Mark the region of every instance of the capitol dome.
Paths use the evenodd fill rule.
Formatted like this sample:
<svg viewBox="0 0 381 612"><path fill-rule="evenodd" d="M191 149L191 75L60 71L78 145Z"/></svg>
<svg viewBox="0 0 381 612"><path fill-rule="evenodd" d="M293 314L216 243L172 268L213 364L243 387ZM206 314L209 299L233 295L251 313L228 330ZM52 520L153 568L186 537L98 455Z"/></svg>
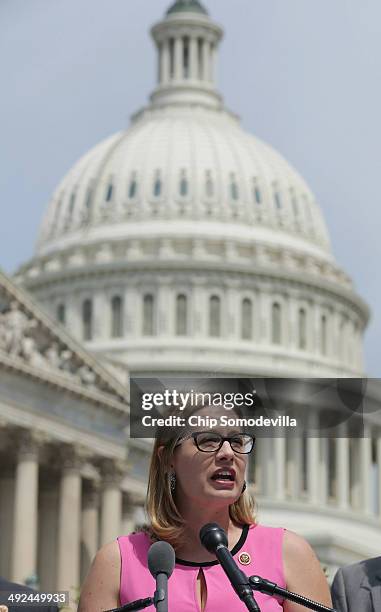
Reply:
<svg viewBox="0 0 381 612"><path fill-rule="evenodd" d="M130 128L98 144L81 158L58 185L43 221L35 257L19 271L18 277L62 323L69 324L73 334L88 343L88 347L110 360L126 364L135 373L170 372L265 374L362 375L362 337L369 311L332 255L327 229L320 209L309 187L293 167L274 149L243 130L238 117L225 108L214 79L217 48L223 33L197 0L177 0L151 31L158 51L158 82L147 107L133 115Z"/></svg>

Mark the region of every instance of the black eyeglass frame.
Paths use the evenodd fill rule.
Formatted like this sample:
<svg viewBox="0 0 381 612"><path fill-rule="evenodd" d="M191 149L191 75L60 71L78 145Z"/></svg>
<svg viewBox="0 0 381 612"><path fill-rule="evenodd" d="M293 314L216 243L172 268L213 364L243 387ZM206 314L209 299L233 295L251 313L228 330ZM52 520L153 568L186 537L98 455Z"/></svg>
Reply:
<svg viewBox="0 0 381 612"><path fill-rule="evenodd" d="M232 435L227 437L223 436L217 432L201 431L196 432L192 432L190 436L193 440L198 450L201 452L209 453L218 452L221 448L224 442L228 441L233 452L240 454L249 454L253 451L255 443L255 437L250 434L244 432L240 432L237 434ZM200 434L211 434L220 437L220 442L218 448L211 450L205 450L199 447L197 441L197 436ZM249 451L242 452L237 450L232 447L232 439L238 435L244 435L250 438L252 443L251 447Z"/></svg>

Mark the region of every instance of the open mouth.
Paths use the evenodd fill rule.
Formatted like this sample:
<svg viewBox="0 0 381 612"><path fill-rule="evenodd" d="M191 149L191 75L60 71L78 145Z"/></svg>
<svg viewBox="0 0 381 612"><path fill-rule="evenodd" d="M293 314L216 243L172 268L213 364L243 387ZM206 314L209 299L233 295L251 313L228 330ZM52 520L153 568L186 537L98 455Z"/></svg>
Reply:
<svg viewBox="0 0 381 612"><path fill-rule="evenodd" d="M223 481L234 482L235 480L235 472L231 470L220 470L216 472L212 475L212 480L219 481Z"/></svg>

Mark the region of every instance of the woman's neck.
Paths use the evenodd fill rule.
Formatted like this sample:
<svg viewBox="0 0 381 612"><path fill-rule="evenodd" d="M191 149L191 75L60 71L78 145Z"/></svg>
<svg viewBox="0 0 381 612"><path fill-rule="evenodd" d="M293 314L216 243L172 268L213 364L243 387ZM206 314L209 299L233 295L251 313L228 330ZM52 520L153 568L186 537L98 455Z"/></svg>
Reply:
<svg viewBox="0 0 381 612"><path fill-rule="evenodd" d="M191 504L184 508L181 513L186 523L185 534L186 540L183 546L176 550L176 554L178 558L189 561L196 561L203 562L216 560L215 556L209 553L202 545L199 537L199 533L202 527L209 523L216 523L227 533L229 549L233 548L238 541L242 532L242 528L234 523L230 517L228 507L214 509L205 507L206 508L193 508Z"/></svg>

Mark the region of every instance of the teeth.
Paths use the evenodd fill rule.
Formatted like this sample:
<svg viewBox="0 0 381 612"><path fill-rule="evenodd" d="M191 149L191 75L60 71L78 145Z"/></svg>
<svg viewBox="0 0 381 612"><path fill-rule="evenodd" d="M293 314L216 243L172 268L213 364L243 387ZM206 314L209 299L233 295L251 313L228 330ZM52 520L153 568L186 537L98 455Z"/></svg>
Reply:
<svg viewBox="0 0 381 612"><path fill-rule="evenodd" d="M221 477L225 477L233 479L233 476L231 472L226 471L222 471L220 472L219 472L212 477L215 479L217 479Z"/></svg>

